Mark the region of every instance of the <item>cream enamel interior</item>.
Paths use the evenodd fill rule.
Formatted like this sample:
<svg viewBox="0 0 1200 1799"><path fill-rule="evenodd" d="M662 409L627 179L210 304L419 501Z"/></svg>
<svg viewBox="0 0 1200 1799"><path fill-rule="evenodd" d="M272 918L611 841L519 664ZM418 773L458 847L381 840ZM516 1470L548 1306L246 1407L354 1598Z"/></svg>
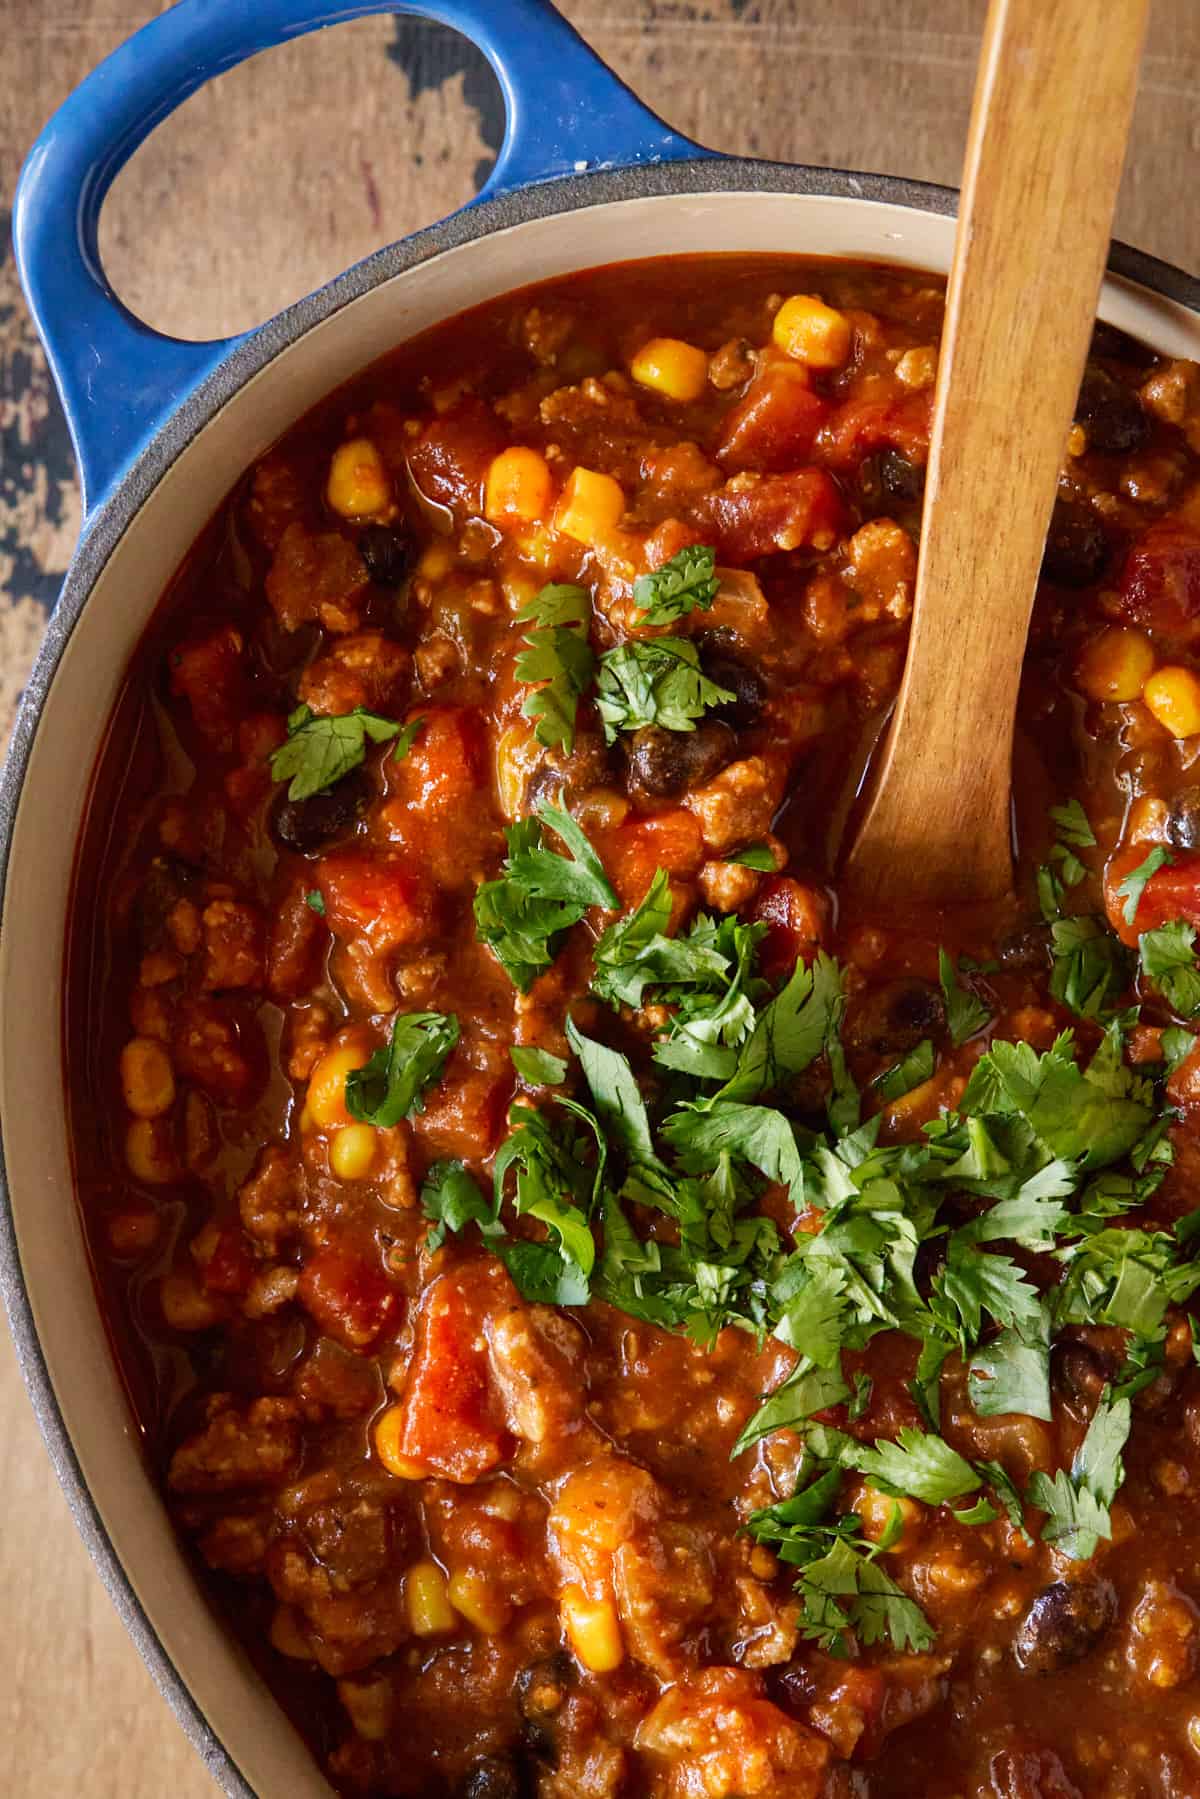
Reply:
<svg viewBox="0 0 1200 1799"><path fill-rule="evenodd" d="M876 201L779 193L727 192L626 200L529 221L453 249L387 281L314 328L250 381L184 451L133 521L101 575L67 646L45 702L16 821L0 948L0 1100L9 1180L22 1264L50 1376L86 1482L142 1606L200 1708L252 1787L265 1799L302 1799L331 1792L268 1694L215 1620L183 1561L158 1496L142 1470L133 1426L98 1314L72 1190L61 1082L61 951L80 811L130 650L186 549L239 474L313 403L390 348L447 316L517 286L594 264L685 251L773 251L867 257L943 271L949 266L954 220ZM1101 316L1166 351L1200 359L1200 319L1182 307L1121 280L1107 283Z"/></svg>

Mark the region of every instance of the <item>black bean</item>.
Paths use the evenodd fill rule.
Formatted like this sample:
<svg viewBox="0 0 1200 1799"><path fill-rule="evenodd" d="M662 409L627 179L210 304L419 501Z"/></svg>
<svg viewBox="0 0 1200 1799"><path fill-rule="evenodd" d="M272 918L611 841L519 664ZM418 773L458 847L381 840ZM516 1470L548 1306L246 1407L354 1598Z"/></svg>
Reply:
<svg viewBox="0 0 1200 1799"><path fill-rule="evenodd" d="M1178 791L1171 799L1168 811L1166 827L1169 842L1176 848L1188 851L1200 850L1200 786L1189 786Z"/></svg>
<svg viewBox="0 0 1200 1799"><path fill-rule="evenodd" d="M749 728L759 718L767 699L766 682L758 671L726 651L701 652L702 669L707 678L734 695L733 700L714 708L708 715L737 729Z"/></svg>
<svg viewBox="0 0 1200 1799"><path fill-rule="evenodd" d="M1042 560L1042 576L1057 585L1075 589L1093 585L1101 579L1109 561L1110 549L1107 537L1097 519L1085 510L1059 503L1054 508Z"/></svg>
<svg viewBox="0 0 1200 1799"><path fill-rule="evenodd" d="M458 1799L524 1799L528 1787L515 1760L511 1757L487 1756L479 1759L468 1772L457 1789Z"/></svg>
<svg viewBox="0 0 1200 1799"><path fill-rule="evenodd" d="M358 540L358 549L370 579L381 588L398 588L409 572L415 552L415 544L406 533L396 528L377 524L369 524L363 529Z"/></svg>
<svg viewBox="0 0 1200 1799"><path fill-rule="evenodd" d="M365 771L355 771L338 782L328 790L297 801L285 800L276 810L273 826L276 837L284 847L306 856L319 854L335 839L345 834L364 810L370 798L371 790Z"/></svg>
<svg viewBox="0 0 1200 1799"><path fill-rule="evenodd" d="M846 1036L854 1047L881 1055L901 1056L913 1049L921 1040L941 1032L945 1021L943 997L938 989L914 977L906 977L891 982L868 993L853 1006L846 1023Z"/></svg>
<svg viewBox="0 0 1200 1799"><path fill-rule="evenodd" d="M1038 921L1019 927L1001 940L997 947L997 956L1004 969L1016 972L1034 972L1046 967L1050 960L1052 940L1050 924Z"/></svg>
<svg viewBox="0 0 1200 1799"><path fill-rule="evenodd" d="M1103 1358L1087 1344L1080 1342L1056 1344L1052 1357L1052 1379L1055 1391L1065 1402L1078 1408L1092 1406L1097 1402L1109 1377Z"/></svg>
<svg viewBox="0 0 1200 1799"><path fill-rule="evenodd" d="M878 512L896 504L913 505L922 500L925 483L925 468L910 462L896 450L886 450L863 461L858 470L858 486L862 502L867 511Z"/></svg>
<svg viewBox="0 0 1200 1799"><path fill-rule="evenodd" d="M1085 427L1089 447L1106 453L1121 454L1140 448L1149 437L1150 423L1134 391L1115 379L1097 363L1089 363L1083 377L1075 410L1075 420Z"/></svg>
<svg viewBox="0 0 1200 1799"><path fill-rule="evenodd" d="M657 726L644 727L632 735L629 750L628 786L656 798L676 797L703 783L731 760L736 748L735 736L728 726L712 719L707 719L691 732L668 731Z"/></svg>
<svg viewBox="0 0 1200 1799"><path fill-rule="evenodd" d="M580 733L570 754L566 755L559 749L548 750L535 766L526 781L524 802L527 812L544 802L560 804L594 788L609 785L614 778L609 750L598 734Z"/></svg>
<svg viewBox="0 0 1200 1799"><path fill-rule="evenodd" d="M1083 1660L1097 1645L1116 1618L1118 1597L1108 1581L1085 1579L1072 1582L1057 1581L1041 1591L1034 1599L1017 1629L1014 1641L1014 1656L1023 1670L1036 1674L1053 1672Z"/></svg>
<svg viewBox="0 0 1200 1799"><path fill-rule="evenodd" d="M1093 331L1090 353L1092 358L1101 357L1131 365L1135 371L1140 371L1151 365L1155 359L1155 353L1146 346L1119 329L1102 321L1096 321Z"/></svg>

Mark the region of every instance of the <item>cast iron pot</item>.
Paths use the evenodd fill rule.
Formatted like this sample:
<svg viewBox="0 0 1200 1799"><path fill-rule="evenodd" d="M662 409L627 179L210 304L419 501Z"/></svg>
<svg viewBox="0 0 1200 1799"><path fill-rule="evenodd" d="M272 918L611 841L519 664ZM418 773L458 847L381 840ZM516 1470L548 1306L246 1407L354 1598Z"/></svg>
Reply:
<svg viewBox="0 0 1200 1799"><path fill-rule="evenodd" d="M60 109L28 157L17 198L13 229L22 281L65 407L84 486L82 537L23 701L0 795L0 1113L8 1207L0 1209L0 1275L25 1377L58 1475L97 1567L155 1679L221 1787L243 1799L308 1799L331 1791L257 1675L214 1617L183 1558L145 1464L99 1313L73 1191L63 1092L63 951L74 854L88 788L125 667L152 609L187 548L238 476L312 404L398 343L445 317L520 285L601 263L682 251L789 251L872 258L945 273L952 253L954 193L905 180L720 157L670 131L600 62L545 0L183 0L112 54ZM371 13L396 11L432 18L467 35L487 55L504 92L508 127L495 170L479 198L447 220L379 252L254 332L219 343L189 344L153 333L121 307L105 281L97 249L97 215L114 175L152 128L208 78L299 33ZM1170 353L1200 359L1200 283L1172 267L1116 246L1100 309L1103 318Z"/></svg>

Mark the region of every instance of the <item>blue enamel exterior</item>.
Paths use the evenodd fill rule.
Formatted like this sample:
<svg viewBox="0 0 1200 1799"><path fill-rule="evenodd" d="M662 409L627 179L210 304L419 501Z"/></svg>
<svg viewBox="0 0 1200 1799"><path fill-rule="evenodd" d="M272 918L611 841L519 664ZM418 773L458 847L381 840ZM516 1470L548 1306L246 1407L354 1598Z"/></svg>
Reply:
<svg viewBox="0 0 1200 1799"><path fill-rule="evenodd" d="M54 115L29 154L17 189L12 232L22 284L63 403L83 483L85 515L90 513L169 416L243 339L190 343L152 332L121 304L103 274L97 236L100 209L115 175L150 132L206 81L253 55L307 32L374 13L407 13L437 21L467 36L488 59L500 83L507 114L505 138L492 176L473 205L516 188L571 173L712 155L671 130L633 95L546 0L232 0L180 0L103 61Z"/></svg>

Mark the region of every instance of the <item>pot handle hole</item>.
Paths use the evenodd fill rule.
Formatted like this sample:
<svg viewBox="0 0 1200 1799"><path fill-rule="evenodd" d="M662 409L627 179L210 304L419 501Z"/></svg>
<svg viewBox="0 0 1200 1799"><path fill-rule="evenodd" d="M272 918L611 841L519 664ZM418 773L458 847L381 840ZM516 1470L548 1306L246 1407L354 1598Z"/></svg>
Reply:
<svg viewBox="0 0 1200 1799"><path fill-rule="evenodd" d="M665 126L600 60L547 0L257 0L245 6L225 0L179 0L110 55L73 93L45 127L23 167L13 211L13 239L21 281L62 400L79 468L87 517L182 401L211 376L243 337L195 343L151 330L123 305L106 279L98 250L98 224L103 201L117 173L149 133L205 82L253 55L315 29L376 13L409 13L436 21L469 37L488 59L502 88L507 128L495 168L475 204L532 182L603 166L615 167L712 155Z"/></svg>

